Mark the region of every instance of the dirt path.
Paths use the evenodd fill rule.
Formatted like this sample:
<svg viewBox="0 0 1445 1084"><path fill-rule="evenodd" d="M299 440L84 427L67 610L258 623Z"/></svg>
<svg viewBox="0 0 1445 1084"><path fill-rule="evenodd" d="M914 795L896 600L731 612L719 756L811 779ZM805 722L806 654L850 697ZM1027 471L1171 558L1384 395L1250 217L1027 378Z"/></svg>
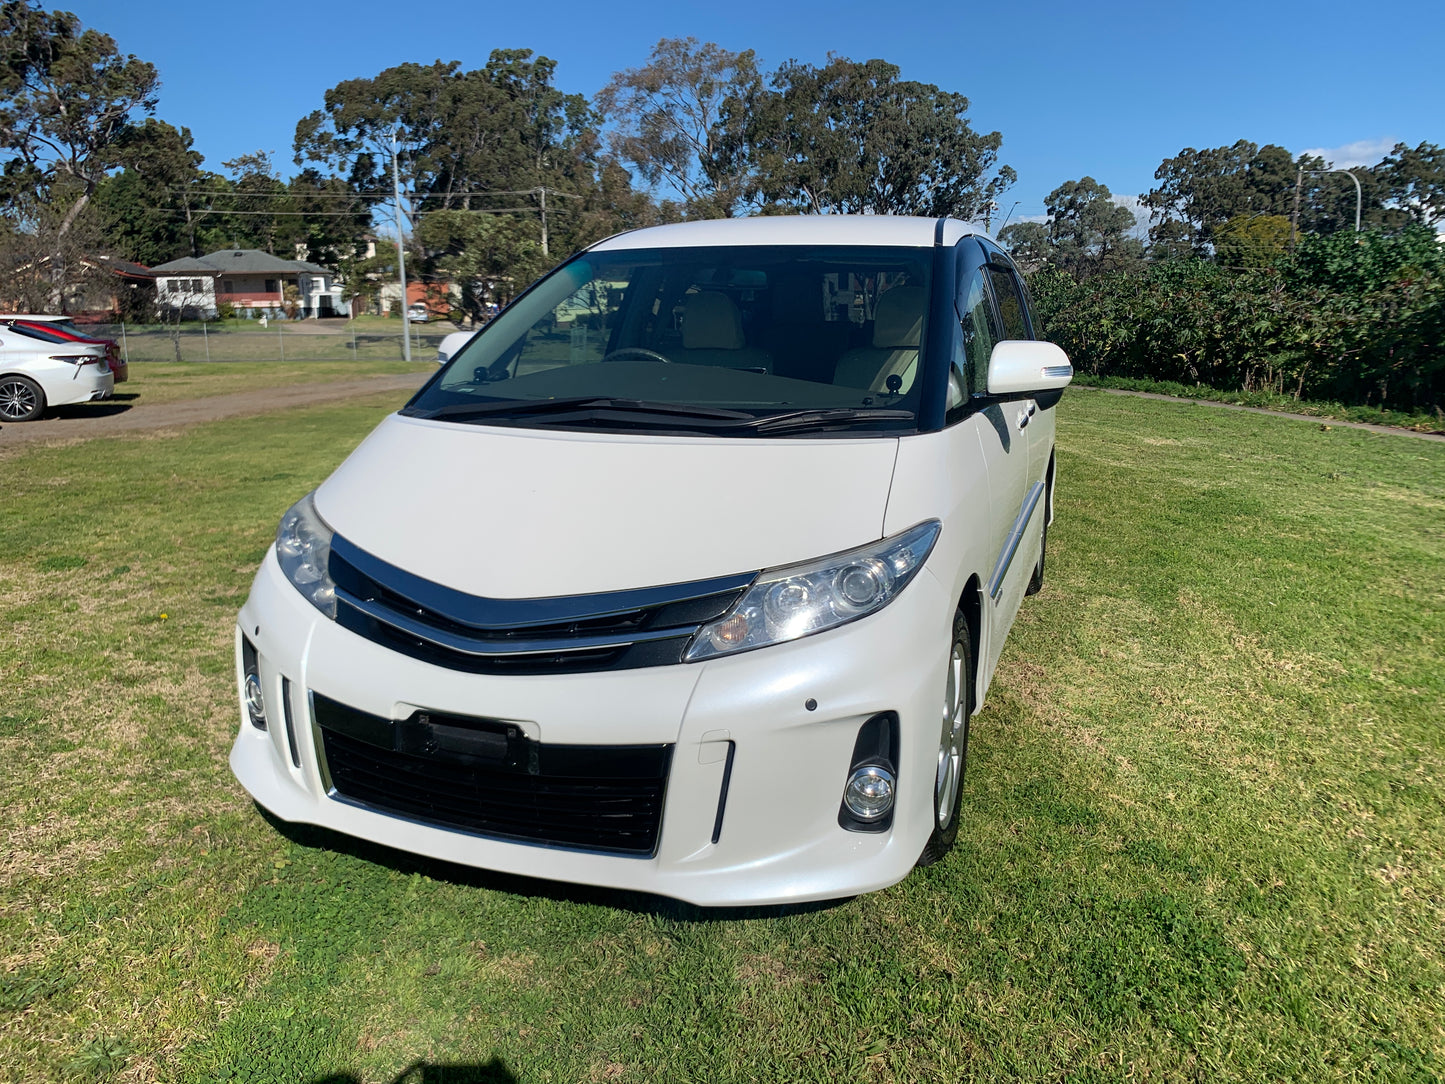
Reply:
<svg viewBox="0 0 1445 1084"><path fill-rule="evenodd" d="M260 414L288 408L315 405L381 393L396 392L398 405L430 374L421 372L338 381L270 387L164 404L134 405L110 402L63 407L41 421L0 426L0 451L21 444L72 440L191 425L226 418Z"/></svg>
<svg viewBox="0 0 1445 1084"><path fill-rule="evenodd" d="M1445 442L1445 434L1421 432L1402 428L1368 423L1354 422L1214 401L1119 389L1079 386L1076 390L1099 392L1122 396L1130 396L1161 401L1240 411L1311 422L1327 427L1351 428L1389 435L1412 437L1430 441Z"/></svg>
<svg viewBox="0 0 1445 1084"><path fill-rule="evenodd" d="M164 404L131 406L123 403L89 404L60 408L43 421L0 426L0 451L23 443L66 441L196 424L225 418L259 414L294 407L310 406L373 394L392 392L408 394L418 388L428 373L424 372L320 383L279 386ZM1357 429L1445 443L1445 435L1420 432L1372 424L1337 420L1212 401L1116 389L1080 387L1084 390L1269 415L1336 427Z"/></svg>

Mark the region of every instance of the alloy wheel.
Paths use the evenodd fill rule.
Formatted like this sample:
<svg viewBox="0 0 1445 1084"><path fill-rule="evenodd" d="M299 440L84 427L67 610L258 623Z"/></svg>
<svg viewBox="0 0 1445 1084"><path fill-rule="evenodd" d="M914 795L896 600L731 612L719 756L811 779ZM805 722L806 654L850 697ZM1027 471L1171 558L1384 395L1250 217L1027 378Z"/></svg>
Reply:
<svg viewBox="0 0 1445 1084"><path fill-rule="evenodd" d="M12 421L22 420L28 417L35 411L39 401L37 394L29 383L16 380L11 380L0 383L0 418Z"/></svg>
<svg viewBox="0 0 1445 1084"><path fill-rule="evenodd" d="M963 744L966 732L965 666L963 646L955 641L950 656L943 710L935 789L936 822L940 828L946 828L954 814L955 802L961 782L963 762Z"/></svg>

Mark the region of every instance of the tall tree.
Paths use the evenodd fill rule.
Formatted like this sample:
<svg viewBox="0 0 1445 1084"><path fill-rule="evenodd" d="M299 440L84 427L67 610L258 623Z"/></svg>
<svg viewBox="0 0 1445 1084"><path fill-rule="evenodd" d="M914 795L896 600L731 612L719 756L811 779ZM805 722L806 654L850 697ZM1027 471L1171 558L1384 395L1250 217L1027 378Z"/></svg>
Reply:
<svg viewBox="0 0 1445 1084"><path fill-rule="evenodd" d="M968 98L930 84L901 80L899 67L878 59L859 62L834 55L823 68L790 60L771 79L772 88L736 104L735 112L745 115L744 136L754 176L753 191L765 206L814 212L950 215L968 219L986 218L1002 193L1017 177L1010 167L996 165L1001 133L976 133L967 121Z"/></svg>
<svg viewBox="0 0 1445 1084"><path fill-rule="evenodd" d="M1414 148L1402 143L1396 145L1391 154L1373 171L1382 176L1389 190L1389 198L1414 220L1428 226L1436 226L1445 220L1445 149L1438 145L1422 142Z"/></svg>
<svg viewBox="0 0 1445 1084"><path fill-rule="evenodd" d="M1245 139L1229 146L1200 150L1185 148L1180 154L1163 162L1154 175L1160 185L1139 197L1142 205L1150 209L1155 222L1150 238L1177 245L1181 240L1192 245L1199 254L1206 254L1216 229L1238 214L1290 214L1299 166L1318 169L1318 159L1296 162L1288 151L1276 145L1260 146Z"/></svg>
<svg viewBox="0 0 1445 1084"><path fill-rule="evenodd" d="M1143 256L1143 245L1129 234L1135 225L1133 211L1114 202L1109 187L1086 176L1077 181L1068 181L1051 192L1044 201L1048 215L1048 237L1055 251L1055 263L1078 278L1131 265Z"/></svg>
<svg viewBox="0 0 1445 1084"><path fill-rule="evenodd" d="M423 220L417 236L431 253L434 267L461 288L462 308L474 323L482 319L487 297L508 299L543 269L539 243L529 223L512 216L449 210L429 213Z"/></svg>
<svg viewBox="0 0 1445 1084"><path fill-rule="evenodd" d="M0 39L6 43L0 78L0 154L5 158L4 173L12 180L23 177L35 185L41 204L63 204L64 210L54 229L51 272L57 282L63 280L65 241L105 176L119 165L118 149L137 114L154 112L159 82L154 66L131 55L121 55L112 37L92 28L82 29L79 19L69 12L47 12L28 0L6 0L0 7Z"/></svg>
<svg viewBox="0 0 1445 1084"><path fill-rule="evenodd" d="M493 208L515 201L537 187L564 185L579 142L595 123L583 97L563 94L554 87L555 62L525 50L495 50L484 69L463 72L457 62L397 65L371 78L347 80L326 92L324 106L298 122L295 143L296 163L314 162L350 179L356 189L383 201L391 188L392 137L398 137L398 167L411 227L421 213L435 210Z"/></svg>
<svg viewBox="0 0 1445 1084"><path fill-rule="evenodd" d="M736 152L741 118L727 104L755 93L759 79L753 51L731 52L713 43L690 38L659 40L646 66L616 72L595 98L600 111L616 126L611 134L611 148L618 159L633 166L649 186L665 185L677 194L690 217L727 217L737 212L748 187L747 163Z"/></svg>
<svg viewBox="0 0 1445 1084"><path fill-rule="evenodd" d="M1027 273L1031 273L1047 265L1054 254L1046 223L1026 219L1000 229L998 240L1006 247L1016 263Z"/></svg>

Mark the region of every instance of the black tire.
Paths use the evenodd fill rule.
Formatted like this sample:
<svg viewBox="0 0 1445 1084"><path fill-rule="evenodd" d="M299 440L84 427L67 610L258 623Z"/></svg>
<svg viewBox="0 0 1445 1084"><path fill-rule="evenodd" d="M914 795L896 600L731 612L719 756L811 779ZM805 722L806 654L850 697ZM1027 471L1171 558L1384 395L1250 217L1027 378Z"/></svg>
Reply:
<svg viewBox="0 0 1445 1084"><path fill-rule="evenodd" d="M0 378L0 424L35 420L43 415L46 405L44 393L38 384L26 377L12 374Z"/></svg>
<svg viewBox="0 0 1445 1084"><path fill-rule="evenodd" d="M1047 540L1047 523L1042 531L1039 556L1032 572L1031 577L1026 589L1026 595L1035 595L1042 589L1044 582L1046 548Z"/></svg>
<svg viewBox="0 0 1445 1084"><path fill-rule="evenodd" d="M974 655L971 635L965 614L960 610L955 614L949 664L949 678L944 691L944 710L940 720L938 763L933 792L934 829L917 861L917 866L928 866L940 861L953 849L958 831L961 800L966 769L970 720L974 705ZM950 782L945 780L944 755L952 756L952 749L956 745L956 772ZM943 724L944 719L957 722L945 731Z"/></svg>

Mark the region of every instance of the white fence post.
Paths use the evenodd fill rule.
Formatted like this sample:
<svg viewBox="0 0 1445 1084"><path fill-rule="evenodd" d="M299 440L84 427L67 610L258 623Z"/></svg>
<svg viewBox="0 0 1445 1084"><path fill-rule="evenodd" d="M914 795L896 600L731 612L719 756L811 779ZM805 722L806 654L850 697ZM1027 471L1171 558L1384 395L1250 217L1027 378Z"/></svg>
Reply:
<svg viewBox="0 0 1445 1084"><path fill-rule="evenodd" d="M209 364L211 360L209 348L207 324L203 319L202 323L203 333L203 339L205 347L206 360Z"/></svg>

